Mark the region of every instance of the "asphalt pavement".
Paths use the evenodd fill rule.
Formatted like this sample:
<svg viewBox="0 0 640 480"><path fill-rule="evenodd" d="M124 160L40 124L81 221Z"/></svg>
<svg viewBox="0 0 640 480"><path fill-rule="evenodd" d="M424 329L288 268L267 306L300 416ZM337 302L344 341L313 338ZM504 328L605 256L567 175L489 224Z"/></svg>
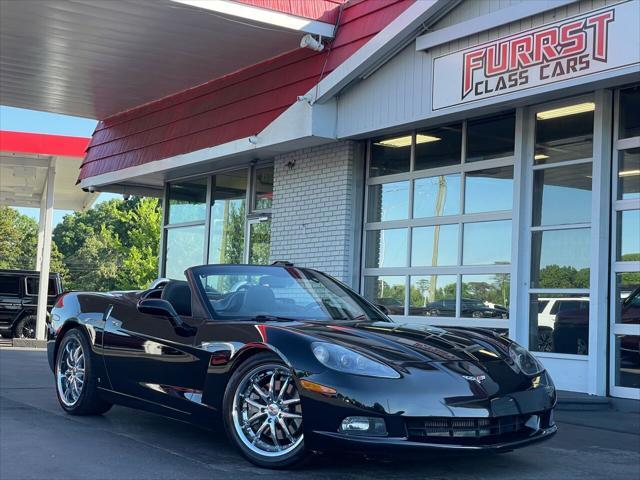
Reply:
<svg viewBox="0 0 640 480"><path fill-rule="evenodd" d="M220 430L210 430L123 407L116 407L101 417L75 417L65 414L57 403L52 375L47 364L45 352L1 348L0 353L0 480L36 479L53 480L231 479L255 478L262 479L380 479L497 480L504 479L535 480L640 479L640 431L637 427L640 412L600 411L558 411L559 434L547 442L502 455L423 455L418 458L382 459L345 455L326 455L315 458L302 469L284 472L264 470L252 466L235 451Z"/></svg>

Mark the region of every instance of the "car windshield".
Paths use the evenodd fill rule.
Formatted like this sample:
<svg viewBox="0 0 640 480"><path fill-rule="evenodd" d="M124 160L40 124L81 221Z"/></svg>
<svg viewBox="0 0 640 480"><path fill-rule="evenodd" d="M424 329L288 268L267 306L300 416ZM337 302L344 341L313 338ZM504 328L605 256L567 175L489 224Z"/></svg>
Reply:
<svg viewBox="0 0 640 480"><path fill-rule="evenodd" d="M215 318L226 319L290 320L337 321L335 320L389 321L360 296L322 273L310 270L291 267L236 265L195 267L194 274L200 285Z"/></svg>

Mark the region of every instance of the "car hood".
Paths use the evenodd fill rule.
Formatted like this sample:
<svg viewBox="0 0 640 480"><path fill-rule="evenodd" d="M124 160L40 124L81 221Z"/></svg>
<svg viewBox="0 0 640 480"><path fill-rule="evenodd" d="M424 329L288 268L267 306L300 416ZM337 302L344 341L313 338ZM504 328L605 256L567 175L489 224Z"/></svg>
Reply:
<svg viewBox="0 0 640 480"><path fill-rule="evenodd" d="M488 330L478 329L443 328L416 324L404 324L384 322L375 322L320 324L311 322L285 328L313 337L317 340L335 343L379 358L390 364L403 364L415 362L486 362L509 359L508 350L509 341Z"/></svg>

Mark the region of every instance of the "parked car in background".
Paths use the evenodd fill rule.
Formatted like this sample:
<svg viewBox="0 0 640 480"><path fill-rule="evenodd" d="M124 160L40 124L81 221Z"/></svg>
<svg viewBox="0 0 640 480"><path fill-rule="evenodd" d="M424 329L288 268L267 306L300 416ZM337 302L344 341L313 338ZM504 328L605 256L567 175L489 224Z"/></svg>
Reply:
<svg viewBox="0 0 640 480"><path fill-rule="evenodd" d="M559 298L538 298L538 305L537 329L538 344L537 351L548 352L556 351L554 344L554 333L557 316L568 312L572 312L569 316L576 315L588 318L589 306L589 297L561 297ZM576 351L585 348L585 345L578 346L576 342ZM560 338L565 335L566 331L561 333ZM565 318L565 323L569 320ZM567 326L568 329L572 328ZM561 339L562 342L566 341Z"/></svg>
<svg viewBox="0 0 640 480"><path fill-rule="evenodd" d="M0 269L0 333L3 337L30 338L35 338L37 305L39 285L39 272L28 270L6 270ZM57 298L64 291L59 273L51 273L49 277L47 304L47 310L50 311Z"/></svg>
<svg viewBox="0 0 640 480"><path fill-rule="evenodd" d="M461 298L461 316L473 318L508 318L508 308L498 305L490 306L482 300L477 299ZM444 299L428 303L424 308L424 313L428 316L447 317L451 317L455 316L456 303L455 299Z"/></svg>

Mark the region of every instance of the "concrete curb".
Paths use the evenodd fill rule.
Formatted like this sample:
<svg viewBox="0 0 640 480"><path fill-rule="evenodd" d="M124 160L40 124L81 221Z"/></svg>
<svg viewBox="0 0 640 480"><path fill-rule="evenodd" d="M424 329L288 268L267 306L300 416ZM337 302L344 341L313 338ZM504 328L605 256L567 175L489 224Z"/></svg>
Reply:
<svg viewBox="0 0 640 480"><path fill-rule="evenodd" d="M12 347L27 348L46 349L47 341L45 340L28 339L14 338L12 342Z"/></svg>

